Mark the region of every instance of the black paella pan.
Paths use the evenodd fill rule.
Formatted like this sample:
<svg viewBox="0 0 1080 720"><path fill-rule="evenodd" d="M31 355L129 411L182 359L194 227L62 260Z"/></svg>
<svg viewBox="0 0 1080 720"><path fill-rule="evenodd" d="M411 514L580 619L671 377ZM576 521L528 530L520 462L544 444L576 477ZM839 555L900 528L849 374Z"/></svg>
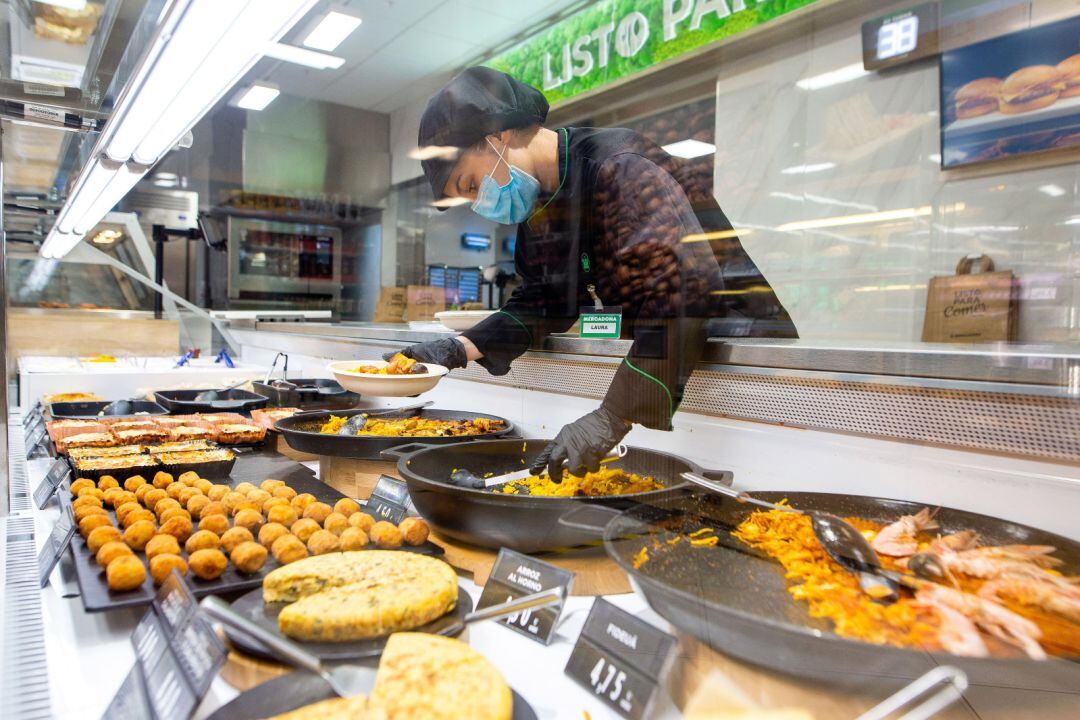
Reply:
<svg viewBox="0 0 1080 720"><path fill-rule="evenodd" d="M429 445L449 444L503 437L513 432L515 426L509 420L497 416L474 412L443 410L429 408L408 412L403 416L437 420L471 420L480 418L501 421L503 427L496 432L480 435L446 436L416 438L372 435L346 436L319 433L319 429L330 419L331 415L348 418L365 412L373 412L373 408L336 411L328 411L299 413L275 422L275 429L281 432L290 447L299 451L317 455L375 460L383 459L382 452L391 448L419 441ZM379 415L380 419L394 418L394 415Z"/></svg>
<svg viewBox="0 0 1080 720"><path fill-rule="evenodd" d="M467 469L478 475L507 473L524 469L551 440L502 439L446 446L432 446L420 443L402 446L386 451L383 456L397 458L398 473L407 483L411 499L420 514L438 533L460 541L493 549L506 547L526 554L599 543L605 526L615 513L640 502L655 500L685 485L679 475L684 472L697 472L727 485L733 480L730 472L706 470L687 460L664 452L631 447L626 456L607 466L654 477L665 485L664 489L642 493L600 497L545 497L505 494L484 490L465 489L447 482L453 469Z"/></svg>
<svg viewBox="0 0 1080 720"><path fill-rule="evenodd" d="M607 552L629 575L636 588L662 617L716 650L771 669L840 686L864 686L897 678L916 678L939 663L955 665L966 672L972 684L1074 693L1080 685L1080 659L976 658L872 644L833 634L830 620L809 617L806 603L792 599L780 563L729 535L755 508L713 495L686 491L629 509L609 523L603 535ZM993 517L942 507L935 516L945 534L972 528L986 545L1043 544L1056 546L1064 575L1080 575L1080 543L1051 533ZM927 505L873 497L803 492L755 492L754 496L774 503L786 497L794 507L889 523L904 515L916 513ZM658 534L691 530L712 526L721 543L714 547L666 546L637 569L633 557Z"/></svg>

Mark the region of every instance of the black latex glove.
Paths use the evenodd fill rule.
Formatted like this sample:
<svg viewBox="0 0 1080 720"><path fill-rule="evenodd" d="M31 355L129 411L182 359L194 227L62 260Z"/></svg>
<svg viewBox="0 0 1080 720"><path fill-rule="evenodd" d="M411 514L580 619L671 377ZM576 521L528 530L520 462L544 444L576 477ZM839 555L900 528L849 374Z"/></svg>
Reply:
<svg viewBox="0 0 1080 720"><path fill-rule="evenodd" d="M530 471L535 475L540 475L546 468L551 480L561 482L564 465L572 475L581 476L588 472L594 472L599 469L601 460L621 441L631 428L631 424L617 416L608 409L602 407L563 427L554 439L531 464Z"/></svg>
<svg viewBox="0 0 1080 720"><path fill-rule="evenodd" d="M462 343L453 338L445 338L413 345L399 351L405 356L414 359L418 362L440 365L452 369L465 367L468 363L465 349ZM389 352L382 357L388 361L392 358L395 352Z"/></svg>

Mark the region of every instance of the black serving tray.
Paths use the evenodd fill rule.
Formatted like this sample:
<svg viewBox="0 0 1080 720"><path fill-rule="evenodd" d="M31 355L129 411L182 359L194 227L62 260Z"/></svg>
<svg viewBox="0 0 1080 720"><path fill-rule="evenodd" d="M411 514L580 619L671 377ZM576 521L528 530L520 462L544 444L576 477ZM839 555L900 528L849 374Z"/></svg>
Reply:
<svg viewBox="0 0 1080 720"><path fill-rule="evenodd" d="M272 716L300 708L313 703L338 697L323 677L307 671L295 671L260 684L238 696L212 714L207 720L255 720ZM513 690L512 720L538 720L535 711L520 694ZM372 684L376 674L372 667Z"/></svg>
<svg viewBox="0 0 1080 720"><path fill-rule="evenodd" d="M53 403L48 406L51 417L56 420L65 419L89 419L94 420L104 417L130 417L136 420L141 416L167 415L169 411L157 403L149 401L132 401L132 412L122 415L100 415L104 408L111 403L107 401L84 401L80 402L61 402Z"/></svg>
<svg viewBox="0 0 1080 720"><path fill-rule="evenodd" d="M305 410L343 409L356 407L361 399L361 395L344 389L339 383L332 379L318 378L302 378L287 380L296 386L292 388L279 388L270 383L252 382L253 387L256 392L269 398L269 407L293 407Z"/></svg>
<svg viewBox="0 0 1080 720"><path fill-rule="evenodd" d="M141 588L126 592L113 592L107 588L104 569L98 565L82 537L77 534L70 545L83 606L87 612L98 612L128 607L148 606L154 598L157 590L149 575ZM269 478L280 479L299 493L310 493L320 501L332 504L346 496L317 479L309 469L272 451L264 451L241 455L229 480L232 488L245 480L256 485ZM260 572L250 575L242 574L230 562L223 576L211 581L202 580L189 573L186 579L195 596L234 594L260 587L266 574L280 566L271 555ZM435 556L443 553L442 549L429 542L415 549ZM109 510L110 519L116 522L114 511ZM145 557L140 553L139 558L145 562Z"/></svg>
<svg viewBox="0 0 1080 720"><path fill-rule="evenodd" d="M266 396L238 389L219 391L223 398L215 401L196 401L195 397L214 388L190 390L168 390L155 392L155 398L159 404L167 409L170 413L183 414L248 411L266 406L268 400Z"/></svg>

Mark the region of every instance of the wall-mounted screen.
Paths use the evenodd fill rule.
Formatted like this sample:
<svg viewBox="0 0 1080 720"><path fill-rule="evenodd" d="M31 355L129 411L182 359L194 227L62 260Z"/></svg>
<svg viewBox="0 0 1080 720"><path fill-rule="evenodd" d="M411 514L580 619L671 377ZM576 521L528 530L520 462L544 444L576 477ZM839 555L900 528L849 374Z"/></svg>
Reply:
<svg viewBox="0 0 1080 720"><path fill-rule="evenodd" d="M942 131L942 165L946 168L1080 146L1080 16L944 52L941 63Z"/></svg>

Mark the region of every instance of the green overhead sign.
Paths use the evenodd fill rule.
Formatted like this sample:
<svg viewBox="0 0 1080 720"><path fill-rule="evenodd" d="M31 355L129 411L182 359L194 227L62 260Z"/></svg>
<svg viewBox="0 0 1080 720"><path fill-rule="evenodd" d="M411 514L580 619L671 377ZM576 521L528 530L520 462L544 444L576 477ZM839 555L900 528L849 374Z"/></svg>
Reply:
<svg viewBox="0 0 1080 720"><path fill-rule="evenodd" d="M811 4L817 0L601 0L485 63L543 90L550 103L554 103L599 87L718 40L729 37Z"/></svg>

